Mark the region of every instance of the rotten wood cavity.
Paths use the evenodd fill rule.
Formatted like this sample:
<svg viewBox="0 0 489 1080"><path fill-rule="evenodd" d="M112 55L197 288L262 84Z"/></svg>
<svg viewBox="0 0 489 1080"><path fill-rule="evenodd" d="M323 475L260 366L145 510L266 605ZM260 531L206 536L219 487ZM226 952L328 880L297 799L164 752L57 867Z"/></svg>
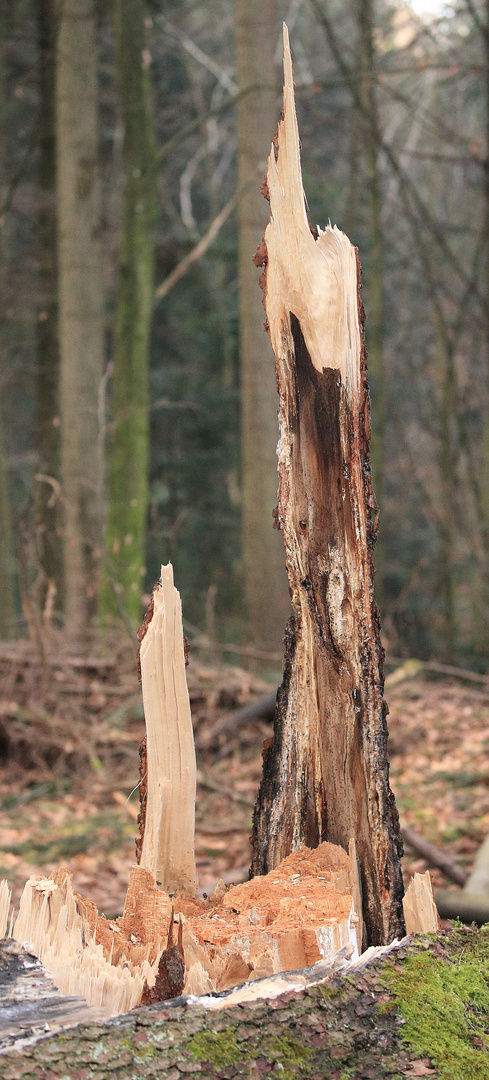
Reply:
<svg viewBox="0 0 489 1080"><path fill-rule="evenodd" d="M384 944L403 933L401 851L398 817L388 779L386 709L384 701L379 615L373 591L376 512L369 462L369 403L363 330L363 311L359 295L360 273L356 250L335 226L313 232L307 218L302 184L291 58L287 31L284 27L284 110L268 163L265 192L269 198L271 218L256 260L264 267L262 282L269 331L275 353L280 406L279 503L275 521L282 531L294 613L287 626L283 682L278 694L273 745L265 752L263 780L254 816L252 873L265 874L303 844L313 848L325 839L346 849L354 837L360 862L367 944Z"/></svg>

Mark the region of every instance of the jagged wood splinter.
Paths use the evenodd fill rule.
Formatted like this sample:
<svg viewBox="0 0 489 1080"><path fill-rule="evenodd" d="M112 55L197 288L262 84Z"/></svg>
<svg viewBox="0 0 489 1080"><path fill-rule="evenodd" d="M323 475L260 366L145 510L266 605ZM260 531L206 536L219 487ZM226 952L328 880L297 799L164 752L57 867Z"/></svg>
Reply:
<svg viewBox="0 0 489 1080"><path fill-rule="evenodd" d="M189 698L185 670L185 658L180 595L174 586L172 565L161 567L161 583L155 587L145 623L140 634L140 666L147 741L146 746L145 808L140 847L140 865L152 871L156 882L168 893L182 892L193 895L196 891L195 838L196 761Z"/></svg>

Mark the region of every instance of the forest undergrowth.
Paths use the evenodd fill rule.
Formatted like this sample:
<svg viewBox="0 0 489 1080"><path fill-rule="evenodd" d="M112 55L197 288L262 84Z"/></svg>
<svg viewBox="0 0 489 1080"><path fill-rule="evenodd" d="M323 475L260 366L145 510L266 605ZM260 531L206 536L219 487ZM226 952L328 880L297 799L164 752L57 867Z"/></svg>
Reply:
<svg viewBox="0 0 489 1080"><path fill-rule="evenodd" d="M138 809L138 749L145 730L134 650L113 651L106 658L66 656L59 651L40 659L28 641L0 645L0 877L8 879L16 904L26 879L33 873L47 874L62 862L72 870L77 891L91 898L109 918L121 913L134 851ZM489 830L489 689L468 687L454 679L431 679L417 675L388 689L391 777L402 826L409 826L470 870L476 850ZM239 667L203 663L191 654L188 678L197 749L198 776L196 850L200 889L210 893L219 877L226 882L245 880L248 873L252 810L261 774L261 753L264 740L271 735L271 723L258 719L233 725L233 712L270 692L272 684ZM407 848L403 861L405 880L427 865ZM431 870L434 885L450 885L440 870ZM212 735L212 729L227 720L223 733Z"/></svg>

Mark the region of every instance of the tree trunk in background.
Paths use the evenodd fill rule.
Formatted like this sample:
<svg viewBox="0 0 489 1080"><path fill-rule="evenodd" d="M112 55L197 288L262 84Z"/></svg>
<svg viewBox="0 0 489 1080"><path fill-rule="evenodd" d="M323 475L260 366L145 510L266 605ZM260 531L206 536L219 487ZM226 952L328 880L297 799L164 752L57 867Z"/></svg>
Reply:
<svg viewBox="0 0 489 1080"><path fill-rule="evenodd" d="M40 264L39 305L37 328L37 414L36 432L37 468L40 475L59 482L59 360L57 314L56 158L55 115L55 0L37 0L36 9L39 57L39 154L38 175L40 194L40 207L38 223L39 258ZM62 557L59 524L60 507L55 488L47 479L39 479L37 491L37 515L41 538L40 560L45 577L40 598L42 603L45 599L48 582L54 582L59 596L62 582Z"/></svg>
<svg viewBox="0 0 489 1080"><path fill-rule="evenodd" d="M56 54L56 112L60 360L61 472L64 519L63 549L66 628L70 636L82 640L96 616L102 546L103 437L100 397L104 358L104 313L100 229L100 196L98 172L97 75L97 48L94 0L59 0L56 12L59 19Z"/></svg>
<svg viewBox="0 0 489 1080"><path fill-rule="evenodd" d="M478 639L480 649L489 663L489 0L485 1L485 20L482 29L482 42L485 59L485 158L483 198L484 202L483 218L484 240L485 249L483 259L485 278L482 285L482 291L486 298L486 322L485 329L486 347L485 351L486 363L486 408L483 432L481 482L480 486L481 496L482 529L485 564L480 589L478 589L475 607L476 620L479 624Z"/></svg>
<svg viewBox="0 0 489 1080"><path fill-rule="evenodd" d="M374 36L374 0L357 0L357 12L359 39L359 66L362 77L359 87L363 109L363 122L365 146L365 166L367 201L367 243L365 283L365 299L368 315L366 326L366 340L368 352L369 377L372 396L371 461L374 491L381 510L384 490L386 398L384 363L384 238L383 234L381 186L378 152L378 134L379 128L376 95L376 74ZM384 578L384 549L381 529L377 538L376 561L376 593L378 601L382 608Z"/></svg>
<svg viewBox="0 0 489 1080"><path fill-rule="evenodd" d="M11 511L9 493L2 418L3 406L3 392L0 396L0 598L0 640L12 636L14 613L14 556ZM5 97L4 68L4 46L6 30L6 10L3 5L0 11L0 136L2 149L4 145L4 119ZM0 265L2 276L6 271L6 231L3 227L0 231ZM3 152L0 156L0 192L4 191L4 159Z"/></svg>
<svg viewBox="0 0 489 1080"><path fill-rule="evenodd" d="M253 256L262 239L267 218L266 205L259 191L267 157L278 119L277 94L275 90L262 88L244 95L238 102L238 179L240 189L250 188L239 205L239 244L238 263L242 408L242 543L245 596L248 620L248 635L259 646L275 648L281 643L285 624L290 608L287 592L282 541L279 533L272 530L272 512L277 502L277 396L273 354L263 326L265 319ZM274 57L276 41L275 6L273 0L236 0L235 9L238 87L241 91L254 86L273 86L276 80Z"/></svg>
<svg viewBox="0 0 489 1080"><path fill-rule="evenodd" d="M11 513L8 486L2 423L0 418L0 598L0 640L11 637L13 632L14 605L13 570L14 564Z"/></svg>
<svg viewBox="0 0 489 1080"><path fill-rule="evenodd" d="M134 626L138 627L141 617L140 600L145 561L145 539L148 496L149 440L148 390L149 341L154 299L154 256L157 198L157 165L149 67L144 51L144 0L115 0L115 40L123 129L124 205L121 237L112 384L112 435L108 472L108 513L105 581L101 601L103 614L124 612Z"/></svg>

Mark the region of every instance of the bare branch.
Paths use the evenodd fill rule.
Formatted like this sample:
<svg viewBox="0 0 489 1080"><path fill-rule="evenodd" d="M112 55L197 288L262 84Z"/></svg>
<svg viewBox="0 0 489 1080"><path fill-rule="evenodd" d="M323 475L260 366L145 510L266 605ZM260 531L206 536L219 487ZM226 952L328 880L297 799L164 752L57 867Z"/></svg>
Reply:
<svg viewBox="0 0 489 1080"><path fill-rule="evenodd" d="M171 272L157 288L155 292L155 299L159 300L166 296L173 286L182 278L193 263L204 255L237 205L243 193L237 191L216 217L205 235L199 242Z"/></svg>

